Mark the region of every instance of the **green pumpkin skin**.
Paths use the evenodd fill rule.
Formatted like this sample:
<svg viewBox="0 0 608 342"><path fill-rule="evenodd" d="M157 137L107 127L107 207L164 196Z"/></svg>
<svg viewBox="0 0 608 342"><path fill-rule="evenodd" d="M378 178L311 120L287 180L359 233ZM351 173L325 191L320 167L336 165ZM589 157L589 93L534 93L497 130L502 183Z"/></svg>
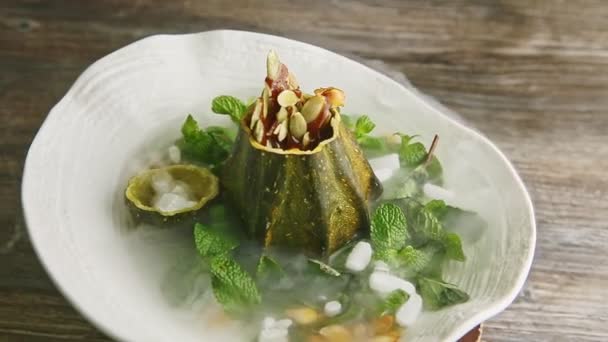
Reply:
<svg viewBox="0 0 608 342"><path fill-rule="evenodd" d="M351 133L340 120L340 115L336 111L333 122L334 136L322 142L312 151L268 149L250 138L250 129L242 122L232 155L224 164L220 178L226 196L239 212L246 226L246 232L266 247L290 248L312 255L328 255L358 235L369 235L369 202L377 198L382 192L381 186Z"/></svg>
<svg viewBox="0 0 608 342"><path fill-rule="evenodd" d="M155 169L144 170L130 179L127 187L125 191L125 201L136 223L143 222L165 228L184 227L191 227L196 222L202 208L216 201L214 199L219 193L219 180L211 171L204 168L193 165L177 164ZM154 195L154 191L151 185L151 178L153 173L163 170L171 174L175 179L183 181L190 185L198 199L196 205L192 207L173 212L162 212L152 207L151 203Z"/></svg>

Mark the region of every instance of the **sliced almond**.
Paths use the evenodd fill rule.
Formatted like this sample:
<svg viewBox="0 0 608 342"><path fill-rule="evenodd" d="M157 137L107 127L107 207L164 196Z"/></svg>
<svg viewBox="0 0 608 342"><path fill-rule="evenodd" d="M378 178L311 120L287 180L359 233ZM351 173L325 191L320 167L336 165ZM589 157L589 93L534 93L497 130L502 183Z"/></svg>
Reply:
<svg viewBox="0 0 608 342"><path fill-rule="evenodd" d="M301 110L301 112L305 119L306 123L309 123L315 120L319 115L323 108L325 104L325 99L322 95L317 95L312 97L307 101L304 104Z"/></svg>
<svg viewBox="0 0 608 342"><path fill-rule="evenodd" d="M279 130L278 135L278 139L281 143L286 137L288 132L288 121L286 120L279 125L278 126Z"/></svg>
<svg viewBox="0 0 608 342"><path fill-rule="evenodd" d="M262 98L263 104L261 116L262 119L265 119L267 116L269 104L270 90L266 84L262 93Z"/></svg>
<svg viewBox="0 0 608 342"><path fill-rule="evenodd" d="M315 96L316 95L312 94L302 93L302 100L305 101L306 101Z"/></svg>
<svg viewBox="0 0 608 342"><path fill-rule="evenodd" d="M281 66L281 63L277 54L274 50L270 50L267 56L267 75L271 80L275 80L279 75Z"/></svg>
<svg viewBox="0 0 608 342"><path fill-rule="evenodd" d="M258 121L254 129L254 136L255 140L261 143L263 139L264 135L264 130L263 123L260 121Z"/></svg>
<svg viewBox="0 0 608 342"><path fill-rule="evenodd" d="M282 122L286 120L284 119L287 119L288 115L288 111L286 107L281 107L278 113L277 114L277 120L278 122Z"/></svg>
<svg viewBox="0 0 608 342"><path fill-rule="evenodd" d="M307 125L306 121L303 116L300 112L297 112L293 114L289 120L289 131L291 135L298 139L298 140L302 138L307 131Z"/></svg>
<svg viewBox="0 0 608 342"><path fill-rule="evenodd" d="M286 310L286 316L290 318L300 325L307 325L315 322L320 318L318 313L314 309L306 307L297 308Z"/></svg>
<svg viewBox="0 0 608 342"><path fill-rule="evenodd" d="M353 340L353 336L349 330L345 327L341 325L329 325L319 330L319 334L327 338L331 342L349 342Z"/></svg>
<svg viewBox="0 0 608 342"><path fill-rule="evenodd" d="M278 95L277 100L280 106L285 107L292 106L296 104L299 100L299 97L293 91L289 90L284 90Z"/></svg>
<svg viewBox="0 0 608 342"><path fill-rule="evenodd" d="M307 147L310 143L310 136L309 132L306 132L303 137L302 140L302 145L303 147Z"/></svg>
<svg viewBox="0 0 608 342"><path fill-rule="evenodd" d="M296 89L298 89L299 88L299 84L294 74L290 72L289 72L287 81L291 88Z"/></svg>
<svg viewBox="0 0 608 342"><path fill-rule="evenodd" d="M262 107L262 103L259 98L256 101L256 104L253 111L250 124L250 129L253 129L256 122L259 120L261 112Z"/></svg>

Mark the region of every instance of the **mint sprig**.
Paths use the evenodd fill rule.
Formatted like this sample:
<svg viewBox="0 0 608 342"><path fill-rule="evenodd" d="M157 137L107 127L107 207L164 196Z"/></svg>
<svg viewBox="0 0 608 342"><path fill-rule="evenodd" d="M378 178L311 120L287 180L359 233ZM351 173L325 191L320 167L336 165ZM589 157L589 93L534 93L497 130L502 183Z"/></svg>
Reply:
<svg viewBox="0 0 608 342"><path fill-rule="evenodd" d="M194 238L196 247L200 255L206 258L210 258L214 256L228 253L238 246L238 242L234 238L219 230L196 222L194 229Z"/></svg>
<svg viewBox="0 0 608 342"><path fill-rule="evenodd" d="M377 258L383 260L388 260L391 251L399 250L405 246L409 239L408 227L406 218L402 210L397 206L390 203L386 203L377 208L372 219L370 234L371 241Z"/></svg>
<svg viewBox="0 0 608 342"><path fill-rule="evenodd" d="M235 97L226 95L215 97L212 101L212 111L217 114L227 115L231 118L234 123L239 123L245 114L247 109L247 105L239 99Z"/></svg>
<svg viewBox="0 0 608 342"><path fill-rule="evenodd" d="M284 276L286 276L285 272L281 266L276 260L271 257L267 255L262 255L259 260L256 270L256 279L258 283L267 285L279 282Z"/></svg>
<svg viewBox="0 0 608 342"><path fill-rule="evenodd" d="M368 135L376 126L367 115L362 115L356 120L354 128L354 132L357 139L359 139Z"/></svg>
<svg viewBox="0 0 608 342"><path fill-rule="evenodd" d="M261 297L258 291L256 284L253 279L234 259L227 255L223 254L211 258L210 263L210 270L212 277L212 287L216 298L223 306L226 311L230 313L240 313L253 306L261 302Z"/></svg>
<svg viewBox="0 0 608 342"><path fill-rule="evenodd" d="M210 127L206 129L200 128L197 121L189 114L181 128L182 138L177 144L184 156L189 159L211 165L217 165L224 161L229 155L232 148L233 140L230 136L227 129L220 127Z"/></svg>
<svg viewBox="0 0 608 342"><path fill-rule="evenodd" d="M381 315L388 314L395 314L398 309L409 299L409 295L404 290L399 289L390 293L386 298L382 304L381 309Z"/></svg>
<svg viewBox="0 0 608 342"><path fill-rule="evenodd" d="M421 277L418 280L419 291L423 299L424 306L431 310L436 310L448 306L468 301L469 295L465 292L461 290L456 286L436 279Z"/></svg>

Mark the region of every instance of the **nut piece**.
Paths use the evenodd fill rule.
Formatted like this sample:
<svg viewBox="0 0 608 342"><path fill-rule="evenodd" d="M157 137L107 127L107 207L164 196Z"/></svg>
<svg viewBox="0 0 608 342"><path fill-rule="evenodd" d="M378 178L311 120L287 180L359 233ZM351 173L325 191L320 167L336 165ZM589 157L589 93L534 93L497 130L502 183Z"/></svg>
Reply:
<svg viewBox="0 0 608 342"><path fill-rule="evenodd" d="M278 141L282 142L286 137L288 132L288 121L286 120L279 124L278 126L279 130L278 135Z"/></svg>
<svg viewBox="0 0 608 342"><path fill-rule="evenodd" d="M286 316L290 318L298 324L301 325L307 325L313 323L319 319L319 315L314 309L306 307L299 307L301 308L290 309L286 310Z"/></svg>
<svg viewBox="0 0 608 342"><path fill-rule="evenodd" d="M270 50L267 56L267 75L271 80L275 80L279 75L281 66L281 63L278 56L274 50Z"/></svg>
<svg viewBox="0 0 608 342"><path fill-rule="evenodd" d="M262 94L262 98L263 104L261 118L264 119L266 118L268 113L270 90L266 84L265 86Z"/></svg>
<svg viewBox="0 0 608 342"><path fill-rule="evenodd" d="M260 121L258 121L255 126L254 131L254 136L255 140L261 143L263 139L264 135L264 130L263 123Z"/></svg>
<svg viewBox="0 0 608 342"><path fill-rule="evenodd" d="M299 88L299 84L294 74L290 72L289 71L287 81L289 85L292 89L297 89Z"/></svg>
<svg viewBox="0 0 608 342"><path fill-rule="evenodd" d="M343 91L337 88L331 87L327 88L319 88L315 90L315 95L321 95L327 98L328 101L332 107L336 107L343 106L345 102L345 95Z"/></svg>
<svg viewBox="0 0 608 342"><path fill-rule="evenodd" d="M277 114L277 122L283 122L288 116L288 112L286 107L281 107Z"/></svg>
<svg viewBox="0 0 608 342"><path fill-rule="evenodd" d="M314 121L320 114L324 107L326 102L324 96L317 95L312 97L307 101L304 104L301 110L303 116L307 123Z"/></svg>
<svg viewBox="0 0 608 342"><path fill-rule="evenodd" d="M306 132L303 137L302 140L302 145L304 148L308 146L310 142L310 136L309 132Z"/></svg>
<svg viewBox="0 0 608 342"><path fill-rule="evenodd" d="M333 342L349 342L353 340L353 337L350 331L345 327L341 325L330 325L320 329L319 333L323 336L326 337L328 341Z"/></svg>
<svg viewBox="0 0 608 342"><path fill-rule="evenodd" d="M293 91L289 90L284 90L278 95L277 99L278 103L283 107L286 107L295 105L299 100L299 98Z"/></svg>
<svg viewBox="0 0 608 342"><path fill-rule="evenodd" d="M307 124L304 118L300 112L295 112L291 117L289 121L289 130L290 134L299 140L302 138L307 131Z"/></svg>
<svg viewBox="0 0 608 342"><path fill-rule="evenodd" d="M262 103L259 98L256 101L256 104L252 114L250 125L250 129L254 130L253 129L258 120L259 120L262 108Z"/></svg>

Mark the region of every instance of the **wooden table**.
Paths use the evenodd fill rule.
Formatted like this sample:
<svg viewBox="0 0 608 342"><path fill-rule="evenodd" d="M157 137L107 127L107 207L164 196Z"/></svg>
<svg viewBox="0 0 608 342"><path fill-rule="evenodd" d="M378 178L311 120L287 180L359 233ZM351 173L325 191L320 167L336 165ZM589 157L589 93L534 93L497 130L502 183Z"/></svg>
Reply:
<svg viewBox="0 0 608 342"><path fill-rule="evenodd" d="M484 341L608 341L608 2L600 0L494 0L475 0L275 1L265 1L262 9L250 1L154 1L1 0L0 5L0 341L105 341L109 340L79 315L57 290L42 267L29 243L20 208L20 179L27 148L52 105L57 102L80 73L96 59L139 38L158 33L187 33L219 28L231 28L272 33L310 42L344 54L379 60L408 75L413 84L456 111L499 145L515 164L532 194L538 221L537 251L529 280L518 298L507 310L485 324Z"/></svg>

